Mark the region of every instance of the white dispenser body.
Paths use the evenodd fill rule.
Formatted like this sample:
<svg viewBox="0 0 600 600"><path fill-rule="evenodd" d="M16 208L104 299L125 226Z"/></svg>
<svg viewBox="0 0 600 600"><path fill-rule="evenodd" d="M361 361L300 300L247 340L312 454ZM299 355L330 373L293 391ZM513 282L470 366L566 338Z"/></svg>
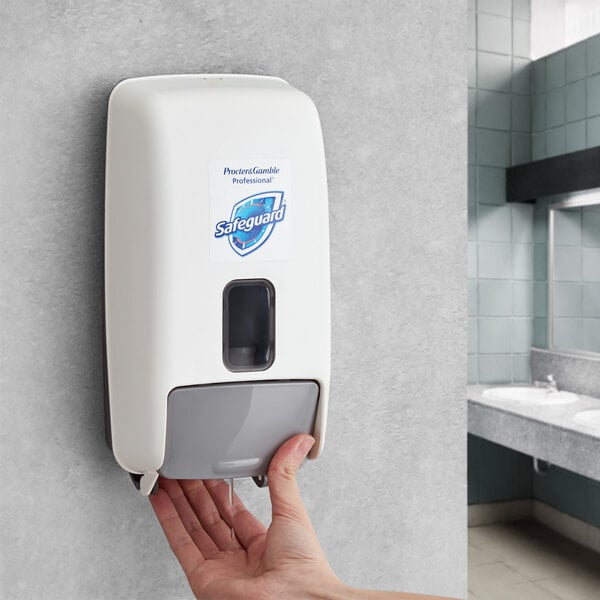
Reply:
<svg viewBox="0 0 600 600"><path fill-rule="evenodd" d="M326 175L322 135L317 111L309 97L278 78L238 75L179 75L128 79L115 86L109 101L106 177L105 264L106 281L106 351L111 445L118 463L130 473L146 475L151 483L160 474L182 478L233 477L263 474L275 448L287 435L300 431L312 432L317 441L309 457L316 458L323 449L330 379L330 297L328 217ZM268 330L270 339L262 348L266 360L247 365L245 342L236 342L237 311L247 298L256 298L257 337ZM240 328L242 338L254 335L246 319ZM227 291L233 282L241 282L234 295ZM271 423L260 415L273 415Z"/></svg>

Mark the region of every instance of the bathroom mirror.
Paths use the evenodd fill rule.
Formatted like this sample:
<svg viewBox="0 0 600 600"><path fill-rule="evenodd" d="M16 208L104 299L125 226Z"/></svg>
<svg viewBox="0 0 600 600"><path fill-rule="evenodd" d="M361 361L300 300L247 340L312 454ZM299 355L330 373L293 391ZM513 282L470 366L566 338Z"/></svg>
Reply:
<svg viewBox="0 0 600 600"><path fill-rule="evenodd" d="M600 355L600 200L597 193L579 195L549 207L549 305L548 336L550 348L563 350L578 354L588 354Z"/></svg>

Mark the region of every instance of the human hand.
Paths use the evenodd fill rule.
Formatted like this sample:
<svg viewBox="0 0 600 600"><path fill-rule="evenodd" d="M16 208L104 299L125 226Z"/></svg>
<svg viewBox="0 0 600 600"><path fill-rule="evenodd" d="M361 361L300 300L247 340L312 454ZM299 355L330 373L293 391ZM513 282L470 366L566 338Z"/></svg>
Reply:
<svg viewBox="0 0 600 600"><path fill-rule="evenodd" d="M314 597L336 597L343 586L331 569L321 548L299 493L296 476L299 466L314 443L314 438L300 434L291 438L280 447L271 462L268 475L272 509L272 522L267 530L245 507L237 495L230 506L228 485L222 480L172 480L160 478L158 494L149 498L173 551L181 564L196 598L204 600L245 599L308 599Z"/></svg>
<svg viewBox="0 0 600 600"><path fill-rule="evenodd" d="M299 493L296 481L296 473L302 461L314 443L314 438L301 433L291 438L280 447L271 462L268 474L272 511L272 522L267 530L245 507L237 495L230 506L228 485L222 480L172 480L161 478L157 495L149 498L173 551L181 564L196 598L204 600L449 600L443 598L395 592L384 592L351 588L343 584L332 571L323 553Z"/></svg>

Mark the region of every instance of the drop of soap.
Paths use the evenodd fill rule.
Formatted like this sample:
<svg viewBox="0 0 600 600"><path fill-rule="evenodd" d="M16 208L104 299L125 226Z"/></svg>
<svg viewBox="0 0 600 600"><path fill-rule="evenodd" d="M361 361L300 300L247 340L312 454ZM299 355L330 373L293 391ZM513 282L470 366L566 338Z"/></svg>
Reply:
<svg viewBox="0 0 600 600"><path fill-rule="evenodd" d="M229 482L229 500L230 508L234 507L233 506L234 490L234 479L230 477ZM231 539L233 540L235 537L235 533L233 527L231 529Z"/></svg>

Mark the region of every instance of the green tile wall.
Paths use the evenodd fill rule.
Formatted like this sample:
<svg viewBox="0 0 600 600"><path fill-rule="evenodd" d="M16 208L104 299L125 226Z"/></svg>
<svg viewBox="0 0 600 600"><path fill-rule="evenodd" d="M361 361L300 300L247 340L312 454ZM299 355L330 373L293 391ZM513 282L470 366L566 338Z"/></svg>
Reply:
<svg viewBox="0 0 600 600"><path fill-rule="evenodd" d="M469 383L505 383L529 381L528 351L533 339L534 282L533 221L533 207L524 205L507 205L505 201L505 170L508 166L531 160L531 62L529 58L529 0L479 0L470 4L469 21L469 124Z"/></svg>
<svg viewBox="0 0 600 600"><path fill-rule="evenodd" d="M600 64L600 35L596 35L567 48L533 62L532 131L532 159L537 160L567 152L571 152L600 145Z"/></svg>
<svg viewBox="0 0 600 600"><path fill-rule="evenodd" d="M600 50L600 34L531 63L521 50L528 45L518 41L519 52L504 37L508 31L513 38L529 18L528 1L503 2L501 11L494 2L478 0L470 13L471 42L469 80L470 112L469 162L469 382L487 384L529 381L528 348L532 345L547 349L547 249L548 205L560 201L558 197L539 200L534 207L527 205L506 205L505 200L505 169L508 165L600 145L600 60L596 58Z"/></svg>
<svg viewBox="0 0 600 600"><path fill-rule="evenodd" d="M600 145L600 72L600 35L596 35L536 61L532 65L532 159L536 160L567 152L571 152ZM548 348L547 329L547 246L548 206L566 198L561 196L538 199L534 209L534 304L533 345L542 348ZM578 262L564 252L562 256L557 256L557 267L560 273L562 259L569 264L570 271ZM564 295L569 293L569 286L565 284L560 292ZM589 326L578 333L580 337L591 330ZM600 327L594 322L594 332L600 331ZM581 348L585 345L582 338L577 345ZM564 315L569 319L577 315ZM582 231L579 225L577 231Z"/></svg>

